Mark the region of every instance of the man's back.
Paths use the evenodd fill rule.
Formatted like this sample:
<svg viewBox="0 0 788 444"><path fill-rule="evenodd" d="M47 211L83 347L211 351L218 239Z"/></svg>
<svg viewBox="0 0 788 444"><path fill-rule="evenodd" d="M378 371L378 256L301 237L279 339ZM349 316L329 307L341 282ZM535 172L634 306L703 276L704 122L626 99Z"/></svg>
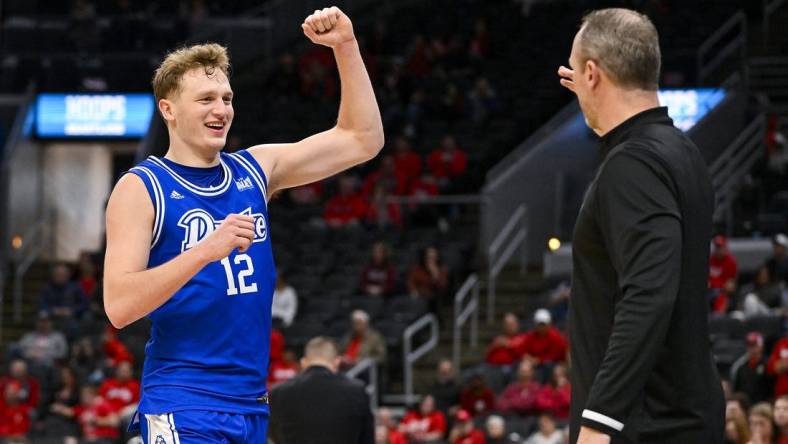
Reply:
<svg viewBox="0 0 788 444"><path fill-rule="evenodd" d="M371 444L374 439L373 419L369 406L368 398L362 385L358 382L333 373L325 367L315 366L308 368L300 375L275 387L271 393L271 402L270 433L276 444Z"/></svg>

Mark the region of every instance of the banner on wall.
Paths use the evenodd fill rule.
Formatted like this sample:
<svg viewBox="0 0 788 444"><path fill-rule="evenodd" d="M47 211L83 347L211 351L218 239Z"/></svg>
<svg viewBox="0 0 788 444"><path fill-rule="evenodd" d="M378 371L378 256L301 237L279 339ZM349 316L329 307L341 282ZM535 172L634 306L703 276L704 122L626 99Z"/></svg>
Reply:
<svg viewBox="0 0 788 444"><path fill-rule="evenodd" d="M35 108L35 133L37 137L62 139L73 138L141 138L147 133L154 110L154 97L150 94L80 94L42 93L37 96Z"/></svg>

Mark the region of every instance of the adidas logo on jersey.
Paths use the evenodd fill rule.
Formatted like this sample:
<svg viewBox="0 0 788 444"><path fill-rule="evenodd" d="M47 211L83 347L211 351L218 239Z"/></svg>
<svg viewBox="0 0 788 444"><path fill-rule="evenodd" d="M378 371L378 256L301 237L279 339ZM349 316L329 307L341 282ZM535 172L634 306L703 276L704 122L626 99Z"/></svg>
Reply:
<svg viewBox="0 0 788 444"><path fill-rule="evenodd" d="M235 180L235 183L239 191L243 191L248 189L252 189L253 187L251 180L248 176L243 178Z"/></svg>
<svg viewBox="0 0 788 444"><path fill-rule="evenodd" d="M170 198L175 199L183 199L184 197L183 195L179 193L175 190L173 190L170 195Z"/></svg>

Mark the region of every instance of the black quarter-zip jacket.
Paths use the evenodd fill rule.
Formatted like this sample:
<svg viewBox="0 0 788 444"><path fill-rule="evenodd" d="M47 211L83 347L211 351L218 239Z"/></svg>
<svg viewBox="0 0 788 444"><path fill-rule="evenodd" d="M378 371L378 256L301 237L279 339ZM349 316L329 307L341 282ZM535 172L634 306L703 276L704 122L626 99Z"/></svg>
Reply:
<svg viewBox="0 0 788 444"><path fill-rule="evenodd" d="M640 112L603 136L600 151L602 163L587 192L576 222L573 243L573 272L570 317L572 403L570 420L571 442L575 444L581 424L612 435L612 443L721 444L724 430L724 402L719 378L713 360L708 332L707 278L710 240L712 232L713 190L703 157L691 140L674 126L664 106Z"/></svg>

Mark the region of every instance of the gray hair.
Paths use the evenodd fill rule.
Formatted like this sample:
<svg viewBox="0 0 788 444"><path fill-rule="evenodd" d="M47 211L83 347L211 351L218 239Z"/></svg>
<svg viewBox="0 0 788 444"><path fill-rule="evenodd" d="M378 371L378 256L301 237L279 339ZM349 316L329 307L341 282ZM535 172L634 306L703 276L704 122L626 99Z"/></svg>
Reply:
<svg viewBox="0 0 788 444"><path fill-rule="evenodd" d="M661 55L657 30L648 17L638 12L622 8L609 8L590 12L583 17L579 40L580 44L581 68L589 58L595 61L619 86L653 91L658 88L661 65Z"/></svg>
<svg viewBox="0 0 788 444"><path fill-rule="evenodd" d="M308 359L318 359L327 361L331 361L337 358L338 354L338 350L336 344L332 339L322 336L318 336L308 341L304 349L304 356Z"/></svg>

